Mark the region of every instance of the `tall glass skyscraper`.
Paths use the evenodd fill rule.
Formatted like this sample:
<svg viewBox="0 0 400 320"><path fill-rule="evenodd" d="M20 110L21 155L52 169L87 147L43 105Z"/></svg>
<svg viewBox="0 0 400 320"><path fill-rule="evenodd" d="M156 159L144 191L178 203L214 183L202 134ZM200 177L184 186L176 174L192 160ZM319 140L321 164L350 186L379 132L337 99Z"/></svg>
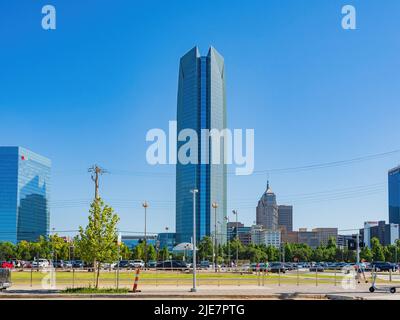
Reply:
<svg viewBox="0 0 400 320"><path fill-rule="evenodd" d="M389 204L389 224L400 224L400 166L399 166L388 171L388 184Z"/></svg>
<svg viewBox="0 0 400 320"><path fill-rule="evenodd" d="M191 242L193 231L193 196L190 190L195 188L199 190L196 202L197 206L196 211L197 215L196 220L197 240L201 240L204 236L216 234L217 240L220 244L226 242L226 172L225 155L222 151L220 164L211 164L210 154L205 146L200 143L201 129L216 129L221 130L226 128L226 104L224 59L212 46L209 50L207 56L201 56L196 46L182 57L180 61L177 110L177 124L178 134L184 129L192 129L197 132L198 140L198 164L182 164L178 161L176 169L176 239L177 243L186 242ZM218 204L215 217L212 205L213 201ZM221 139L220 150L225 150L225 140ZM178 141L177 146L178 150L186 142ZM210 141L210 151L214 147ZM203 160L208 159L208 164Z"/></svg>
<svg viewBox="0 0 400 320"><path fill-rule="evenodd" d="M40 235L47 236L49 233L49 189L51 162L46 158L21 147L0 147L0 241L7 241L16 243L22 240L31 241L36 241Z"/></svg>

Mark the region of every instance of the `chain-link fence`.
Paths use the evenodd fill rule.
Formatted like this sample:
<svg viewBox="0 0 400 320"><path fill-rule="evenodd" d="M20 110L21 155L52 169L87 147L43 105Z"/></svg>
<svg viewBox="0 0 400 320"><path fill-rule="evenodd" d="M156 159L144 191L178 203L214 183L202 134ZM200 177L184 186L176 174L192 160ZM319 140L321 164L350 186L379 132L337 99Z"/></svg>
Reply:
<svg viewBox="0 0 400 320"><path fill-rule="evenodd" d="M264 270L252 271L221 270L217 272L210 270L201 270L197 272L197 286L222 286L226 285L235 286L283 286L287 285L298 286L310 285L315 286L331 285L351 288L359 283L372 282L372 272L367 272L361 275L353 270L327 270L321 271L298 270L270 272ZM13 287L36 288L55 288L59 289L83 287L92 287L96 285L97 273L90 269L65 269L44 268L40 269L17 269L12 271L12 281ZM173 270L141 269L139 273L139 286L165 286L172 287L191 286L193 277L192 270ZM137 270L115 269L104 269L99 271L98 282L100 287L115 288L132 288ZM400 282L400 274L396 272L376 272L376 285Z"/></svg>

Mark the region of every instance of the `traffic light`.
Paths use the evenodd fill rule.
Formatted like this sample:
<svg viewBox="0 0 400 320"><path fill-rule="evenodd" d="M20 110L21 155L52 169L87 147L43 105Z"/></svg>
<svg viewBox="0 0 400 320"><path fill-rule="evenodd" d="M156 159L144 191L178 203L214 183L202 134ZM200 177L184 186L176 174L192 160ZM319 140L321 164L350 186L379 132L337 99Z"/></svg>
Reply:
<svg viewBox="0 0 400 320"><path fill-rule="evenodd" d="M357 246L356 239L349 239L348 242L348 250L356 250L357 248Z"/></svg>

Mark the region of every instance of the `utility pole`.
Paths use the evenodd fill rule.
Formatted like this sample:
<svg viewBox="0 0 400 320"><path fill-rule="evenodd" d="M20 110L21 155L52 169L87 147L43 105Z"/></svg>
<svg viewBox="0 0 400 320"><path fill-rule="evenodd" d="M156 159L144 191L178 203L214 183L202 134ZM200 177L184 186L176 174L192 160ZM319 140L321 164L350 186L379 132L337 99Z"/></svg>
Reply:
<svg viewBox="0 0 400 320"><path fill-rule="evenodd" d="M229 268L231 267L231 263L230 250L230 243L231 239L229 238L227 239L228 245L228 260ZM229 218L230 217L226 216L224 218L227 222L228 226L229 224ZM228 237L228 234L227 235Z"/></svg>
<svg viewBox="0 0 400 320"><path fill-rule="evenodd" d="M196 283L196 193L198 193L198 189L194 189L189 192L193 193L193 242L193 286L191 290L191 292L197 292Z"/></svg>
<svg viewBox="0 0 400 320"><path fill-rule="evenodd" d="M238 229L238 214L237 210L232 210L232 212L236 217L236 241L237 239L236 248L236 269L238 266L238 253L239 249L238 242L239 244Z"/></svg>
<svg viewBox="0 0 400 320"><path fill-rule="evenodd" d="M217 257L218 253L217 246L217 226L216 211L218 207L218 204L215 202L212 203L212 207L214 210L214 231L213 255L213 263L215 272L217 272Z"/></svg>
<svg viewBox="0 0 400 320"><path fill-rule="evenodd" d="M356 257L358 265L360 262L360 251L359 236L360 236L359 233L359 231L356 235L356 247L357 257Z"/></svg>
<svg viewBox="0 0 400 320"><path fill-rule="evenodd" d="M147 209L149 205L148 204L146 200L142 205L143 206L145 211L144 228L144 253L145 267L147 267Z"/></svg>
<svg viewBox="0 0 400 320"><path fill-rule="evenodd" d="M102 168L97 165L94 165L88 169L88 173L89 171L91 173L91 177L95 184L95 200L99 200L100 199L99 194L99 175L101 175L105 173L108 173L108 171Z"/></svg>

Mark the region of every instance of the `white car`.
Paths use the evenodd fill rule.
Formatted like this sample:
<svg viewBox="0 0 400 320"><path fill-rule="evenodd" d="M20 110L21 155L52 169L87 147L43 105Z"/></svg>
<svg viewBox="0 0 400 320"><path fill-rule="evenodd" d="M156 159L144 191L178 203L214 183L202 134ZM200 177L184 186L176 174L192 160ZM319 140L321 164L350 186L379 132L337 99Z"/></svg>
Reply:
<svg viewBox="0 0 400 320"><path fill-rule="evenodd" d="M144 268L145 264L143 260L133 260L132 263L133 267L136 268Z"/></svg>
<svg viewBox="0 0 400 320"><path fill-rule="evenodd" d="M46 259L37 259L39 260L34 260L32 264L32 268L48 268L50 266L50 262Z"/></svg>

